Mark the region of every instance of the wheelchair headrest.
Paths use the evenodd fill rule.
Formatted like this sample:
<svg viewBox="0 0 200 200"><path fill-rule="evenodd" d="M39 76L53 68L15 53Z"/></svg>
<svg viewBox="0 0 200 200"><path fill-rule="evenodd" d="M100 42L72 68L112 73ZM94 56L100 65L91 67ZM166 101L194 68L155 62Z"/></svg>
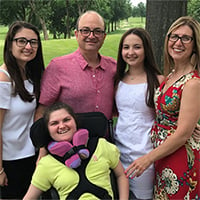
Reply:
<svg viewBox="0 0 200 200"><path fill-rule="evenodd" d="M108 121L104 114L100 112L90 112L86 113L76 113L77 125L77 129L82 128L84 128L88 130L89 132L89 137L97 137L95 136L101 137L105 137L106 134L108 129ZM43 118L41 118L32 124L30 131L30 135L32 142L34 146L39 148L47 145L52 139L50 136L47 128Z"/></svg>

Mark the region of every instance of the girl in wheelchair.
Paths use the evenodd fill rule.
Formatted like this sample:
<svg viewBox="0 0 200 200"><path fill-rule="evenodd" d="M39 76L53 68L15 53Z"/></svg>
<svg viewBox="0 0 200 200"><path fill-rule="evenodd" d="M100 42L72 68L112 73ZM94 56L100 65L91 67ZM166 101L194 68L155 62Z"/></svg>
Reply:
<svg viewBox="0 0 200 200"><path fill-rule="evenodd" d="M114 199L110 177L110 169L113 169L118 185L119 199L128 200L129 188L128 178L125 176L123 167L119 159L120 153L116 146L110 143L102 137L88 137L88 133L87 129L77 129L77 123L76 116L72 109L66 104L57 102L46 109L43 120L48 130L49 137L46 146L49 152L50 153L40 159L32 178L31 184L23 200L30 199L36 199L40 197L42 193L53 187L57 190L60 199Z"/></svg>

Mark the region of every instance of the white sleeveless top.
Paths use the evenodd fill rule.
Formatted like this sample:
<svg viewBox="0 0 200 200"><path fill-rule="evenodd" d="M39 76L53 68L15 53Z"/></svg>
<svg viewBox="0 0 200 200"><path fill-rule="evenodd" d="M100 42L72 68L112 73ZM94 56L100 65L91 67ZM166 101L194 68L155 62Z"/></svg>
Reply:
<svg viewBox="0 0 200 200"><path fill-rule="evenodd" d="M150 131L152 127L155 118L153 109L152 109L147 106L145 101L147 88L147 83L135 84L127 84L123 82L119 82L118 89L116 93L116 104L118 109L119 115L114 135L115 143L119 149L121 154L120 159L125 169L136 159L152 150L152 144L150 138ZM152 199L153 197L154 168L153 163L140 177L136 177L133 179L129 179L129 190L133 192L138 199Z"/></svg>
<svg viewBox="0 0 200 200"><path fill-rule="evenodd" d="M116 144L120 150L121 154L121 161L127 166L139 157L147 153L152 150L152 144L150 138L150 131L153 124L155 118L153 110L146 105L145 99L147 87L147 83L135 84L127 84L121 81L118 86L118 89L116 95L116 103L119 115L115 129L114 138Z"/></svg>
<svg viewBox="0 0 200 200"><path fill-rule="evenodd" d="M31 141L30 136L30 128L33 122L33 119L36 106L36 98L31 102L25 102L21 99L19 95L13 96L12 93L12 89L11 82L6 82L0 81L0 108L6 110L4 117L3 125L2 129L3 147L3 160L13 160L20 159L32 156L35 154L35 149ZM27 80L25 80L24 83L27 90L31 93L33 93L33 85ZM3 69L0 69L2 71L10 78L8 72Z"/></svg>

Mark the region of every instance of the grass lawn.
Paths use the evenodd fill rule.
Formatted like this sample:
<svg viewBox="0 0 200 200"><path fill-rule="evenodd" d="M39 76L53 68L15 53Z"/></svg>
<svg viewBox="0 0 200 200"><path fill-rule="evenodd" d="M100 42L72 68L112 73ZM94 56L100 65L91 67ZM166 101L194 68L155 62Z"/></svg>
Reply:
<svg viewBox="0 0 200 200"><path fill-rule="evenodd" d="M145 21L145 19L137 18L129 18L127 22L127 20L120 21L118 25L117 31L107 34L107 36L104 42L103 46L100 50L100 53L104 55L112 57L115 59L117 58L117 51L120 39L123 33L128 29L134 27L144 27ZM72 52L76 50L78 46L75 38L74 37L70 39L51 39L51 35L49 36L50 40L46 41L42 40L43 53L45 65L46 67L52 58L67 54ZM0 66L3 62L3 49L5 37L8 29L7 27L0 26ZM41 38L43 38L43 35L41 35Z"/></svg>

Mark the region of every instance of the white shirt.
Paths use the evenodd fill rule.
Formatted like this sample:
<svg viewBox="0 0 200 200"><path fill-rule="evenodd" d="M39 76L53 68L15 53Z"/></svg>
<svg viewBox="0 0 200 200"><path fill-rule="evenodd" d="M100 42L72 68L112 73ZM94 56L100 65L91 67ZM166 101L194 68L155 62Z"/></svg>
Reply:
<svg viewBox="0 0 200 200"><path fill-rule="evenodd" d="M127 84L121 81L120 80L118 87L115 98L118 111L119 115L115 129L114 136L115 143L120 151L120 159L125 169L136 159L152 150L153 147L151 141L150 136L150 132L155 118L154 114L154 110L147 106L145 101L147 88L147 83L135 84ZM129 179L129 189L134 193L137 198L142 199L152 199L153 195L154 168L152 164L140 177L136 177L133 179Z"/></svg>
<svg viewBox="0 0 200 200"><path fill-rule="evenodd" d="M19 95L13 96L12 93L12 89L11 82L0 82L0 108L6 110L4 118L2 130L3 148L3 160L14 160L29 157L35 154L35 149L30 138L30 128L33 122L33 119L36 106L36 98L31 102L25 102L21 99ZM24 83L27 90L31 93L33 92L33 85L27 80L25 80Z"/></svg>

